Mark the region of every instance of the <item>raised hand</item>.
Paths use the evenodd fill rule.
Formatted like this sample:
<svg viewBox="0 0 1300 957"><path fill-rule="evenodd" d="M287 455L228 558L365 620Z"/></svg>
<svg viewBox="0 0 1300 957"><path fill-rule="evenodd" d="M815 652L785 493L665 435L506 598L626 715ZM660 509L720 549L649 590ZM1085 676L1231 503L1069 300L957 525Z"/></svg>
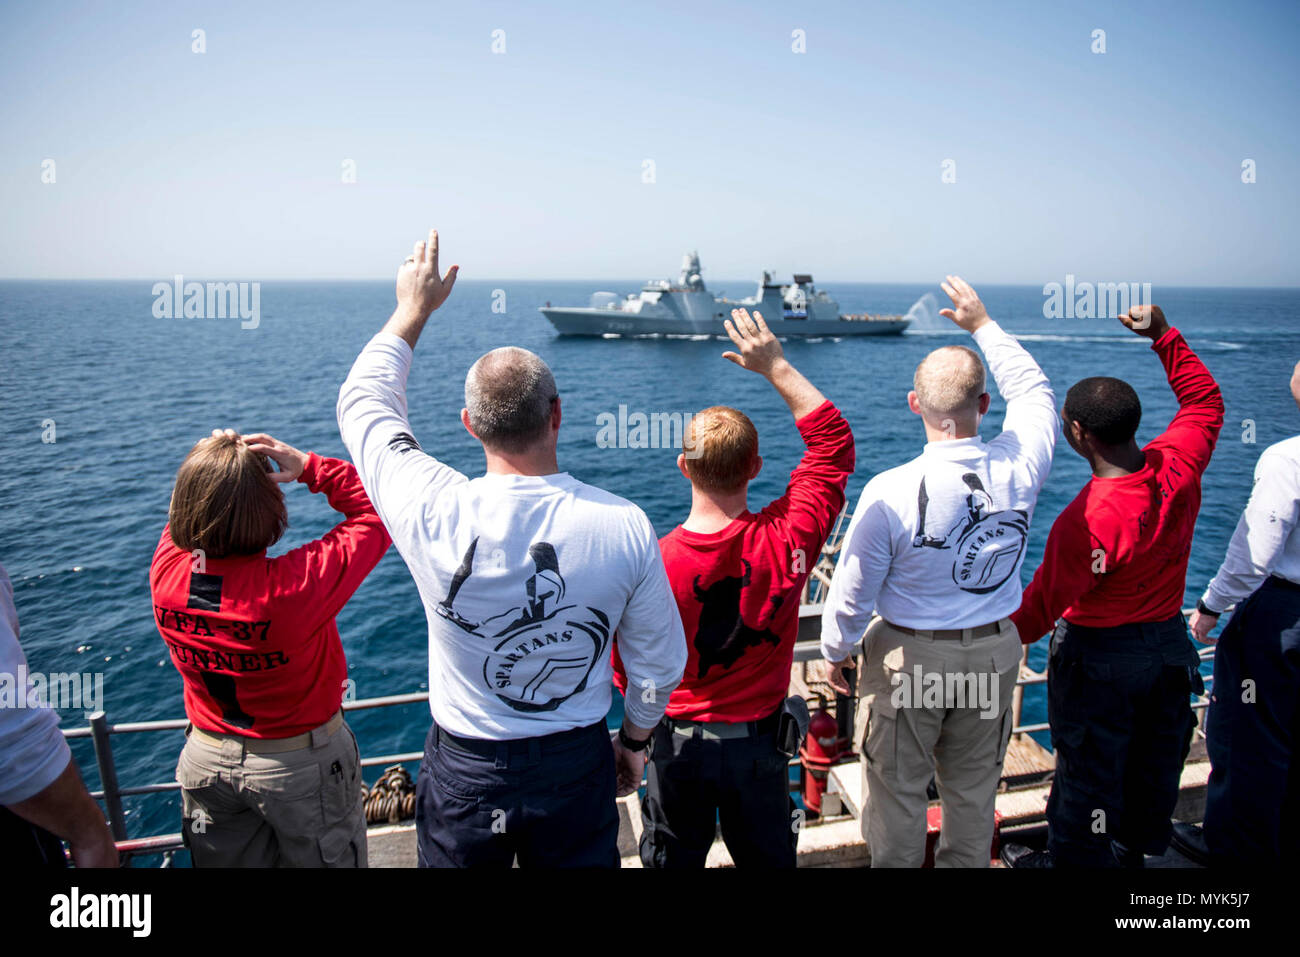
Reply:
<svg viewBox="0 0 1300 957"><path fill-rule="evenodd" d="M270 474L273 481L284 483L298 480L307 464L308 454L303 452L264 433L255 433L239 436L252 451L265 455L276 463L280 470Z"/></svg>
<svg viewBox="0 0 1300 957"><path fill-rule="evenodd" d="M747 309L732 309L732 318L724 321L724 327L740 353L724 352L723 357L746 369L770 378L773 369L784 357L782 346L776 336L771 333L760 313L755 312L752 320Z"/></svg>
<svg viewBox="0 0 1300 957"><path fill-rule="evenodd" d="M422 322L445 302L454 286L459 266L454 264L443 277L440 273L439 266L438 235L437 230L430 230L428 242L416 242L412 255L402 264L397 277L396 291L399 311L405 311L410 319Z"/></svg>
<svg viewBox="0 0 1300 957"><path fill-rule="evenodd" d="M1126 327L1139 335L1156 341L1168 331L1169 326L1160 307L1155 305L1131 307L1128 314L1117 317Z"/></svg>
<svg viewBox="0 0 1300 957"><path fill-rule="evenodd" d="M940 310L940 315L949 319L966 332L972 333L990 321L984 306L973 288L957 275L947 275L946 282L940 283L941 287L953 302L954 308Z"/></svg>

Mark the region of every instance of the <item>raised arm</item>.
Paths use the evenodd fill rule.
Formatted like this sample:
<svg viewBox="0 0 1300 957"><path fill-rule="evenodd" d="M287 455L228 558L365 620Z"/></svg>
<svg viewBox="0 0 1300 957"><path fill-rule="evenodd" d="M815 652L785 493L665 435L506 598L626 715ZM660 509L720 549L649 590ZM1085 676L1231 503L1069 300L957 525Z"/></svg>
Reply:
<svg viewBox="0 0 1300 957"><path fill-rule="evenodd" d="M1159 306L1134 306L1128 315L1118 317L1126 327L1150 340L1166 371L1169 384L1179 402L1179 409L1166 431L1150 443L1148 447L1164 447L1182 455L1201 473L1208 465L1224 419L1224 405L1218 385L1199 357L1192 351L1179 331L1168 324Z"/></svg>
<svg viewBox="0 0 1300 957"><path fill-rule="evenodd" d="M397 308L380 333L365 346L340 389L336 412L340 433L375 508L394 537L399 551L403 549L402 523L416 509L431 502L443 489L466 480L464 476L425 453L412 434L407 411L406 389L415 345L431 313L447 299L459 268L454 265L444 279L438 276L436 231L431 231L428 245L421 241L400 269L397 280Z"/></svg>
<svg viewBox="0 0 1300 957"><path fill-rule="evenodd" d="M784 495L764 509L764 514L785 520L789 547L804 550L804 563L791 562L791 567L810 567L822 545L845 501L844 489L855 468L854 438L846 420L830 401L787 361L779 341L770 331L758 312L751 318L746 310L736 309L724 326L740 353L726 352L724 357L767 379L790 408L807 449L791 476Z"/></svg>
<svg viewBox="0 0 1300 957"><path fill-rule="evenodd" d="M1032 482L1040 487L1050 471L1059 424L1054 395L1047 377L1027 350L988 316L974 289L959 276L948 276L942 287L953 302L953 308L941 310L941 314L970 333L985 356L999 392L1006 404L1002 433L990 443L1008 448L1012 458L1029 469Z"/></svg>
<svg viewBox="0 0 1300 957"><path fill-rule="evenodd" d="M397 278L397 307L382 331L399 336L414 350L428 317L445 302L455 284L459 266L454 264L445 276L440 276L438 233L431 228L427 244L423 241L416 242L411 256L404 261Z"/></svg>
<svg viewBox="0 0 1300 957"><path fill-rule="evenodd" d="M779 339L771 333L760 313L755 312L752 319L746 309L732 309L732 318L724 321L725 328L739 352L724 352L723 357L748 370L755 372L768 380L787 404L796 420L803 418L827 401L824 395L788 362L784 355Z"/></svg>
<svg viewBox="0 0 1300 957"><path fill-rule="evenodd" d="M380 560L392 541L365 491L354 466L342 460L299 451L264 433L242 436L252 450L265 454L281 465L274 477L278 482L301 481L314 493L324 493L331 507L345 516L329 533L270 561L276 589L310 600L299 605L311 619L303 624L315 628L336 616Z"/></svg>

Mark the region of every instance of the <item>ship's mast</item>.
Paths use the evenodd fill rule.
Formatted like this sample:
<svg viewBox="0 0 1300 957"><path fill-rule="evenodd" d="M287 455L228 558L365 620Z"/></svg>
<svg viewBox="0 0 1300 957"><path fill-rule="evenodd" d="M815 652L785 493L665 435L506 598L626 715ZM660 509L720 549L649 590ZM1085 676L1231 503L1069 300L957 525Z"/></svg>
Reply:
<svg viewBox="0 0 1300 957"><path fill-rule="evenodd" d="M703 291L705 287L701 274L702 272L698 252L694 251L684 255L678 284L684 289Z"/></svg>

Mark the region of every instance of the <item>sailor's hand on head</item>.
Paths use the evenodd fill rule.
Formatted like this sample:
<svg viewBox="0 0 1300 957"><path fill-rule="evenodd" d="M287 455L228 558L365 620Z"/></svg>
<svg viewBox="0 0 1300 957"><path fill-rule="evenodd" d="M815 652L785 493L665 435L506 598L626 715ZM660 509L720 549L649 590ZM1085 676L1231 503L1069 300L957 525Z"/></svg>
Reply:
<svg viewBox="0 0 1300 957"><path fill-rule="evenodd" d="M250 450L265 455L277 464L280 470L270 474L273 480L280 483L295 481L300 477L307 463L309 455L264 433L254 433L241 436L242 440L248 444Z"/></svg>
<svg viewBox="0 0 1300 957"><path fill-rule="evenodd" d="M723 353L723 357L746 369L768 377L776 365L784 359L783 350L779 340L769 329L760 313L754 312L752 319L746 309L732 309L732 319L724 320L724 327L739 353L729 351Z"/></svg>
<svg viewBox="0 0 1300 957"><path fill-rule="evenodd" d="M398 306L420 320L425 319L443 304L450 294L458 273L459 265L453 265L444 277L439 270L438 236L437 230L430 230L428 241L417 242L412 253L402 265L397 276L396 290Z"/></svg>
<svg viewBox="0 0 1300 957"><path fill-rule="evenodd" d="M953 308L940 310L940 315L949 319L965 331L973 333L990 320L985 308L975 291L970 285L958 276L948 275L945 282L941 283L941 287L953 302Z"/></svg>
<svg viewBox="0 0 1300 957"><path fill-rule="evenodd" d="M1156 341L1168 331L1169 326L1160 307L1153 305L1131 307L1127 315L1118 316L1119 321L1132 331L1139 335Z"/></svg>

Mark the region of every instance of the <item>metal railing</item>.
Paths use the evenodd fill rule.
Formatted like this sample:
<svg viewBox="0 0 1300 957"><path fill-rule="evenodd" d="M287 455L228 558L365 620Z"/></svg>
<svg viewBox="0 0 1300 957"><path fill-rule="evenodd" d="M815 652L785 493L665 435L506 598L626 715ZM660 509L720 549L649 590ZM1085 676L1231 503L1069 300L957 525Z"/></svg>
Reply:
<svg viewBox="0 0 1300 957"><path fill-rule="evenodd" d="M64 729L63 734L70 739L91 738L102 788L89 793L104 805L111 832L125 862L136 856L163 854L168 862L173 853L185 847L180 833L137 838L128 837L122 798L178 791L181 785L175 781L126 787L120 787L111 739L115 735L132 734L186 729L188 722L185 718L110 724L104 710L90 714L87 727ZM1023 659L1013 699L1013 735L1049 731L1049 723L1021 724L1024 688L1047 683L1047 675L1031 671ZM821 605L809 605L800 608L800 638L794 648L794 662L804 663L821 660L819 642L808 637L813 625L820 620ZM426 691L376 697L344 702L341 708L347 713L427 702L430 694ZM361 758L362 768L415 762L423 758L423 750ZM851 728L854 699L837 696L837 712L843 733L845 726ZM1191 705L1202 717L1209 702L1209 678L1206 691ZM1215 652L1212 646L1198 651L1202 661L1210 659ZM1202 721L1198 719L1198 732L1202 733Z"/></svg>
<svg viewBox="0 0 1300 957"><path fill-rule="evenodd" d="M103 803L112 835L125 864L134 856L162 854L168 859L174 852L185 849L181 833L157 835L143 838L129 838L122 801L124 797L179 791L181 785L175 781L126 787L119 784L111 736L116 735L178 730L184 730L190 724L185 718L110 724L104 710L89 714L87 727L62 730L66 739L91 738L102 788L90 792L91 796ZM415 692L343 702L342 709L347 712L428 702L429 692ZM360 763L363 768L416 761L422 759L423 751L364 757Z"/></svg>

